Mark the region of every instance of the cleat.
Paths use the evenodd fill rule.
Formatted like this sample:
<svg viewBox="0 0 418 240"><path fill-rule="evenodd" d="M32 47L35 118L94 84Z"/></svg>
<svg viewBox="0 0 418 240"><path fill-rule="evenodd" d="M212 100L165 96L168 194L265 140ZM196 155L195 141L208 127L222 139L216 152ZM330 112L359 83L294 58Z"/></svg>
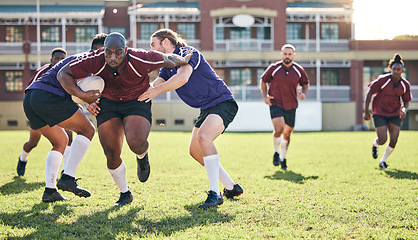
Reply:
<svg viewBox="0 0 418 240"><path fill-rule="evenodd" d="M223 200L222 195L219 195L215 192L211 190L208 192L208 196L204 203L203 203L197 207L202 208L209 208L217 206L223 204Z"/></svg>
<svg viewBox="0 0 418 240"><path fill-rule="evenodd" d="M56 191L51 194L48 194L45 190L42 197L42 202L51 202L62 201L66 201L69 199L64 197L57 191Z"/></svg>
<svg viewBox="0 0 418 240"><path fill-rule="evenodd" d="M280 164L280 157L279 153L275 152L273 158L273 165L275 166L279 166Z"/></svg>
<svg viewBox="0 0 418 240"><path fill-rule="evenodd" d="M148 158L148 153L141 159L140 159L137 157L136 156L137 162L137 174L138 178L141 182L145 182L148 180L150 173L150 166Z"/></svg>
<svg viewBox="0 0 418 240"><path fill-rule="evenodd" d="M132 193L128 190L128 191L124 193L120 193L120 197L118 201L113 205L119 207L132 203L131 202L133 201L133 197Z"/></svg>
<svg viewBox="0 0 418 240"><path fill-rule="evenodd" d="M25 172L25 170L27 162L23 161L20 160L20 156L19 158L17 167L17 172L18 176L24 176Z"/></svg>
<svg viewBox="0 0 418 240"><path fill-rule="evenodd" d="M377 159L378 155L378 147L372 146L372 155L374 159Z"/></svg>
<svg viewBox="0 0 418 240"><path fill-rule="evenodd" d="M281 169L283 170L287 170L287 168L286 159L282 159L284 160L279 162L281 162Z"/></svg>
<svg viewBox="0 0 418 240"><path fill-rule="evenodd" d="M381 162L380 161L379 166L381 169L385 169L388 168L388 164L385 162Z"/></svg>
<svg viewBox="0 0 418 240"><path fill-rule="evenodd" d="M235 184L232 190L227 190L225 187L223 191L223 196L229 199L233 199L231 198L236 197L242 194L243 193L243 189L242 188L239 184Z"/></svg>
<svg viewBox="0 0 418 240"><path fill-rule="evenodd" d="M60 179L57 183L57 188L64 191L67 191L71 192L80 197L84 197L86 198L91 196L90 192L78 186L77 181L80 179L75 179L71 177L70 178L70 179L63 180L63 177L69 177L68 175L64 174L63 174Z"/></svg>

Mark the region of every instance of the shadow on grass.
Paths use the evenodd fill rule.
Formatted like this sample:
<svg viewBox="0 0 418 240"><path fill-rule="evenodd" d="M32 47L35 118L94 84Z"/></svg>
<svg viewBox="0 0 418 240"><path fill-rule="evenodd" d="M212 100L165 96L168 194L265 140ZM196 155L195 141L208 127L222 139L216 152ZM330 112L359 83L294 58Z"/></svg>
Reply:
<svg viewBox="0 0 418 240"><path fill-rule="evenodd" d="M153 236L167 237L179 231L183 231L188 228L192 228L212 224L231 221L233 217L218 212L217 208L213 208L204 210L198 209L196 205L189 205L184 207L190 214L175 217L163 216L159 218L146 213L149 218L138 216L138 214L144 207L131 206L119 207L112 207L103 211L89 212L82 216L72 219L66 218L62 218L63 215L73 215L72 206L65 202L49 203L43 203L35 204L30 210L11 213L0 213L0 219L2 219L2 225L9 226L15 230L9 232L12 236L3 234L2 236L8 239L21 239L22 237L26 239L90 239L141 238ZM16 232L28 231L30 233L23 236L16 237Z"/></svg>
<svg viewBox="0 0 418 240"><path fill-rule="evenodd" d="M390 177L392 177L398 179L406 179L417 180L418 178L418 174L414 172L405 171L401 170L393 169L389 169L391 170L384 170L386 174Z"/></svg>
<svg viewBox="0 0 418 240"><path fill-rule="evenodd" d="M265 178L273 180L285 180L293 182L299 184L304 184L307 180L314 179L318 179L318 176L310 176L306 177L298 173L296 173L292 171L283 171L279 170L274 173L274 175L270 176L265 176Z"/></svg>
<svg viewBox="0 0 418 240"><path fill-rule="evenodd" d="M38 189L44 186L45 182L26 183L26 179L21 177L15 176L12 182L7 183L0 187L0 191L3 195L18 194L22 192L30 191Z"/></svg>

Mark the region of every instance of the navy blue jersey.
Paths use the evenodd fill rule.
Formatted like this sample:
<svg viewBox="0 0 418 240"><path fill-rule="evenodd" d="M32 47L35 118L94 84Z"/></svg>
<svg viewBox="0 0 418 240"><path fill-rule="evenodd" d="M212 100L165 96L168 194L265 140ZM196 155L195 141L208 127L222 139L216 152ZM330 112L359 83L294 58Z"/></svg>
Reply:
<svg viewBox="0 0 418 240"><path fill-rule="evenodd" d="M82 54L78 54L70 56L62 60L55 65L40 77L33 81L25 90L25 92L28 90L34 89L38 89L46 91L57 95L62 97L66 97L70 98L71 96L69 93L64 90L57 78L57 75L60 69L64 67L65 65L71 61L84 55L88 53L80 53Z"/></svg>
<svg viewBox="0 0 418 240"><path fill-rule="evenodd" d="M222 102L233 99L233 95L222 79L218 76L202 55L198 50L190 46L182 47L177 46L173 53L185 57L187 54L187 50L192 50L193 54L189 62L193 69L193 71L187 83L176 90L179 97L188 105L195 108L206 109L217 105ZM171 77L176 74L179 67L169 68L165 67L160 70L159 77L160 77L167 81Z"/></svg>

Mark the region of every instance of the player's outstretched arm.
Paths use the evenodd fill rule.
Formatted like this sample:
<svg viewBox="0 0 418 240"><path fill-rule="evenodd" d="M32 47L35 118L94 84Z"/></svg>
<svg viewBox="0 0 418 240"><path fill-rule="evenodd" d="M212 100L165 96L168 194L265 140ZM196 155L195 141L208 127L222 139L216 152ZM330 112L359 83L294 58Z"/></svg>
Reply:
<svg viewBox="0 0 418 240"><path fill-rule="evenodd" d="M142 94L138 97L138 101L144 101L149 102L159 94L177 89L186 84L189 78L193 71L191 65L186 65L184 66L183 66L178 69L176 74L166 81L165 80L161 78L157 78L151 86L151 87L147 89L147 91Z"/></svg>
<svg viewBox="0 0 418 240"><path fill-rule="evenodd" d="M182 66L187 65L190 59L193 54L193 51L189 50L187 52L187 55L183 57L176 54L163 54L164 60L163 68L164 67L173 68L177 66Z"/></svg>

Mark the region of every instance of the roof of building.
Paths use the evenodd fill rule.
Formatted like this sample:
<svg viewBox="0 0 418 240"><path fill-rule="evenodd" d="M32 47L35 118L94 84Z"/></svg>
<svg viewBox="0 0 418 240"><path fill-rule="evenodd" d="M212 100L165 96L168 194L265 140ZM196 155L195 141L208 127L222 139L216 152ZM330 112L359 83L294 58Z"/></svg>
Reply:
<svg viewBox="0 0 418 240"><path fill-rule="evenodd" d="M64 12L62 13L75 12L84 12L82 13L88 12L97 13L102 11L106 7L103 5L40 5L40 12L49 13ZM0 12L3 13L30 13L37 12L37 9L36 5L2 5L0 8Z"/></svg>
<svg viewBox="0 0 418 240"><path fill-rule="evenodd" d="M287 7L292 8L345 8L344 6L337 4L335 4L323 2L311 1L313 2L291 2L287 3Z"/></svg>
<svg viewBox="0 0 418 240"><path fill-rule="evenodd" d="M141 6L140 8L195 8L199 9L199 3L197 2L154 2L156 3L152 3Z"/></svg>
<svg viewBox="0 0 418 240"><path fill-rule="evenodd" d="M162 12L160 11L169 12L181 12L198 13L200 12L199 3L197 2L155 2L153 3L141 5L140 3L136 8L131 8L130 7L129 12L133 13L138 12Z"/></svg>

